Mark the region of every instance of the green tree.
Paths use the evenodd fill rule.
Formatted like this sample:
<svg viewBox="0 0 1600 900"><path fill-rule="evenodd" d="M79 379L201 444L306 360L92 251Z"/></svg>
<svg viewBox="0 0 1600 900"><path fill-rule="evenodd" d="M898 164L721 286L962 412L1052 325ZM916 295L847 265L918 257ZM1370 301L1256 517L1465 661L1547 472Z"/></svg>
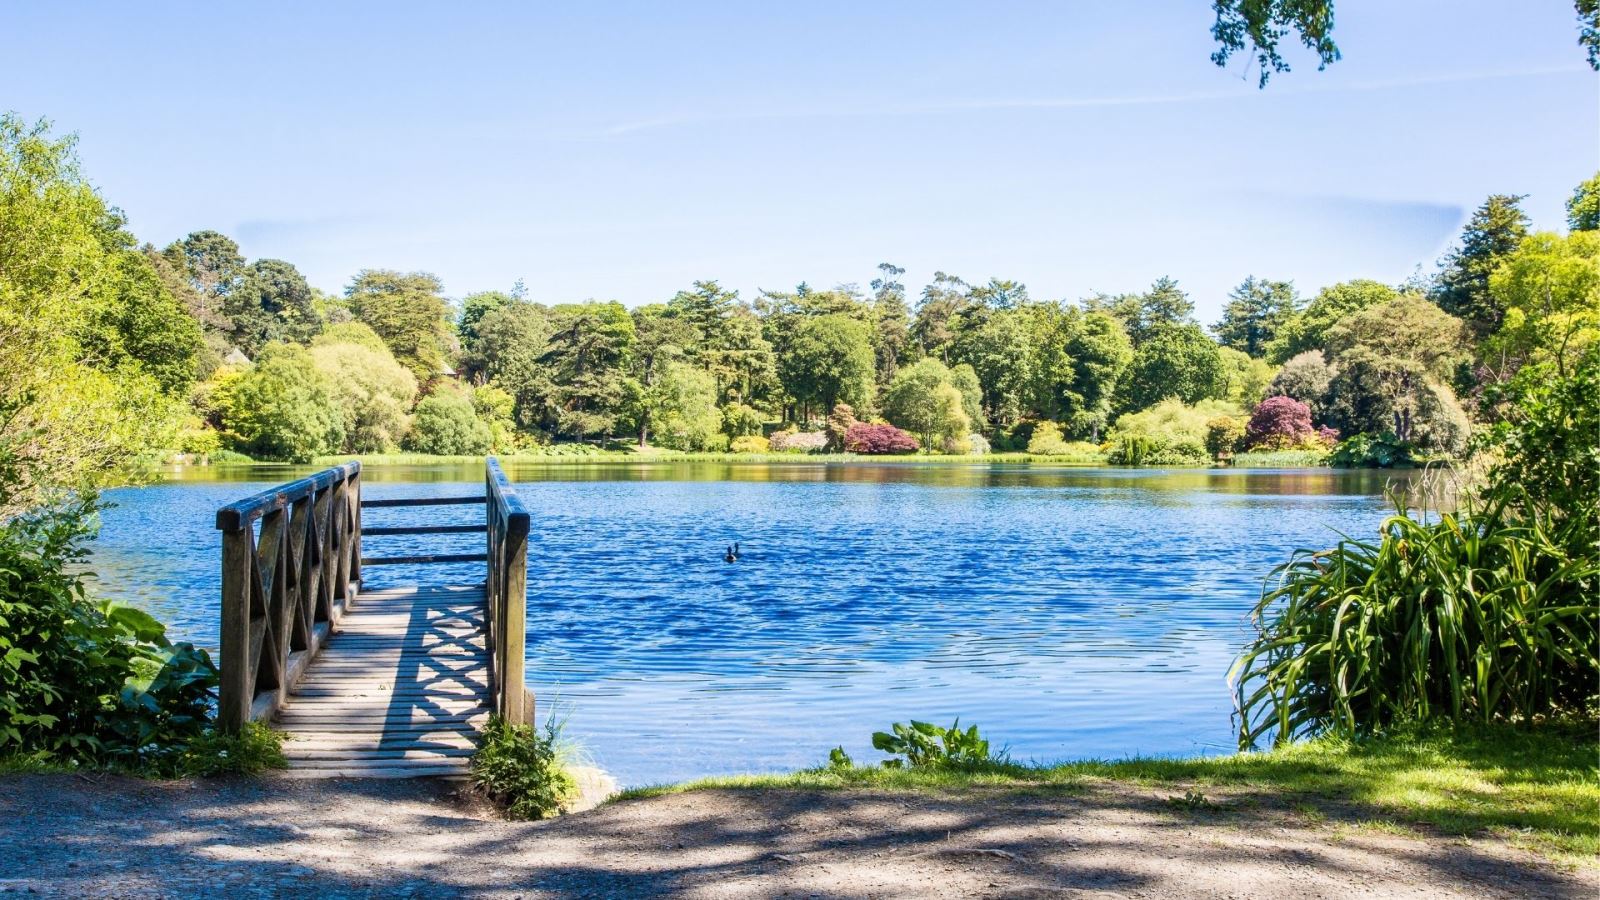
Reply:
<svg viewBox="0 0 1600 900"><path fill-rule="evenodd" d="M651 393L667 366L685 359L689 350L700 341L700 333L687 319L676 314L666 305L654 304L637 308L632 312L635 334L632 377L639 383L642 408L636 416L638 428L638 443L641 448L647 446L651 422L650 405L656 397Z"/></svg>
<svg viewBox="0 0 1600 900"><path fill-rule="evenodd" d="M965 411L965 401L951 370L935 358L924 358L900 370L886 391L883 400L884 413L890 422L917 435L923 447L939 447L964 439L971 432L973 423Z"/></svg>
<svg viewBox="0 0 1600 900"><path fill-rule="evenodd" d="M1574 191L1573 196L1566 201L1566 206L1569 228L1573 231L1589 231L1600 230L1600 171L1594 176L1579 185Z"/></svg>
<svg viewBox="0 0 1600 900"><path fill-rule="evenodd" d="M1516 251L1506 257L1490 279L1491 292L1505 313L1500 329L1484 344L1483 356L1502 382L1523 365L1533 362L1551 362L1559 378L1568 375L1568 361L1600 341L1600 231L1576 231L1564 236L1549 231L1531 234Z"/></svg>
<svg viewBox="0 0 1600 900"><path fill-rule="evenodd" d="M1340 52L1332 37L1334 17L1332 0L1214 0L1213 6L1216 16L1211 33L1219 46L1211 58L1218 67L1225 67L1234 53L1245 52L1252 54L1259 69L1259 87L1264 88L1273 74L1287 72L1291 68L1278 52L1279 40L1292 33L1298 37L1303 45L1315 53L1319 61L1319 71L1340 58Z"/></svg>
<svg viewBox="0 0 1600 900"><path fill-rule="evenodd" d="M723 419L717 407L716 384L710 374L682 362L667 362L662 368L659 376L644 392L644 410L650 426L661 445L680 450L708 450L721 434Z"/></svg>
<svg viewBox="0 0 1600 900"><path fill-rule="evenodd" d="M147 253L127 247L110 248L107 289L94 302L79 341L84 360L101 369L147 372L165 394L182 397L197 379L202 339L199 325L166 286Z"/></svg>
<svg viewBox="0 0 1600 900"><path fill-rule="evenodd" d="M468 354L474 350L479 336L478 326L484 317L493 312L517 301L511 294L499 291L482 291L469 294L462 299L462 307L457 327L462 347Z"/></svg>
<svg viewBox="0 0 1600 900"><path fill-rule="evenodd" d="M961 331L952 348L951 359L972 365L983 388L983 404L991 419L1002 424L1014 422L1022 415L1036 381L1033 367L1036 360L1035 338L1031 310L1003 308L995 311L979 326Z"/></svg>
<svg viewBox="0 0 1600 900"><path fill-rule="evenodd" d="M356 341L328 340L326 334L318 337L310 349L312 362L327 384L330 392L342 415L344 439L339 451L353 453L389 453L398 447L408 428L407 414L417 390L416 378L397 362L386 346L364 326L348 323L336 327L348 333L359 327L378 343L375 347L362 335Z"/></svg>
<svg viewBox="0 0 1600 900"><path fill-rule="evenodd" d="M1489 278L1505 257L1516 250L1528 233L1529 219L1520 207L1521 195L1491 195L1474 213L1464 228L1458 245L1443 258L1432 298L1443 311L1465 321L1480 335L1492 332L1499 324L1504 311L1490 291Z"/></svg>
<svg viewBox="0 0 1600 900"><path fill-rule="evenodd" d="M231 448L259 459L309 463L315 456L336 453L344 443L344 416L332 387L319 370L307 348L278 343L264 347L252 367L228 384L224 397L217 400L226 430L223 436Z"/></svg>
<svg viewBox="0 0 1600 900"><path fill-rule="evenodd" d="M636 385L628 375L636 337L633 321L624 306L613 301L561 305L551 308L551 335L531 377L515 388L509 384L502 385L518 397L519 416L525 424L536 425L553 434L581 440L613 433L620 415L626 411Z"/></svg>
<svg viewBox="0 0 1600 900"><path fill-rule="evenodd" d="M1266 280L1250 276L1229 294L1230 301L1224 307L1222 319L1212 327L1221 345L1243 352L1252 357L1261 357L1283 328L1296 314L1300 301L1291 282Z"/></svg>
<svg viewBox="0 0 1600 900"><path fill-rule="evenodd" d="M956 337L957 321L963 312L974 304L971 287L961 279L941 272L935 272L932 280L925 287L918 304L912 325L911 336L923 355L937 356L941 361L949 363L949 350Z"/></svg>
<svg viewBox="0 0 1600 900"><path fill-rule="evenodd" d="M462 367L468 378L526 382L536 374L554 328L551 311L546 306L519 300L487 313L475 327L476 336L472 346L463 352ZM517 390L508 388L514 395Z"/></svg>
<svg viewBox="0 0 1600 900"><path fill-rule="evenodd" d="M1309 408L1314 419L1319 421L1335 371L1325 358L1322 350L1308 350L1293 357L1284 363L1269 385L1268 394L1287 396L1306 404Z"/></svg>
<svg viewBox="0 0 1600 900"><path fill-rule="evenodd" d="M314 309L312 289L298 270L291 264L281 260L261 259L246 268L237 284L230 289L224 301L224 308L232 324L231 340L235 346L252 356L267 344L276 341L306 343L320 330L321 322Z"/></svg>
<svg viewBox="0 0 1600 900"><path fill-rule="evenodd" d="M726 323L738 304L738 292L724 289L714 280L696 281L690 290L680 291L667 303L667 308L672 314L692 327L700 338L696 345L683 348L691 354L697 355L705 348L715 347L721 344Z"/></svg>
<svg viewBox="0 0 1600 900"><path fill-rule="evenodd" d="M162 255L188 282L192 291L190 312L207 332L232 336L234 326L225 309L229 295L245 277L246 263L236 242L219 232L204 230L191 233L184 238L169 245L162 251Z"/></svg>
<svg viewBox="0 0 1600 900"><path fill-rule="evenodd" d="M840 313L804 317L795 328L788 353L779 359L778 368L785 389L803 407L800 419L805 419L810 409L827 410L842 402L858 409L870 407L875 379L875 361L868 325L856 318Z"/></svg>
<svg viewBox="0 0 1600 900"><path fill-rule="evenodd" d="M1265 397L1276 370L1264 360L1252 357L1231 347L1219 347L1222 364L1222 380L1217 397L1245 408L1251 408Z"/></svg>
<svg viewBox="0 0 1600 900"><path fill-rule="evenodd" d="M450 386L443 386L418 402L411 427L404 440L404 447L412 452L441 455L480 455L488 453L492 445L492 430L477 414L472 400L465 392Z"/></svg>
<svg viewBox="0 0 1600 900"><path fill-rule="evenodd" d="M124 477L131 461L147 448L169 446L181 411L143 366L130 366L129 344L139 345L146 330L141 313L131 341L125 339L115 316L104 314L128 288L126 250L134 245L121 222L80 171L72 138L52 137L47 121L29 124L12 114L0 114L0 454L8 470L0 480L0 521L54 497L59 490L94 486ZM122 352L95 358L80 342L94 333L121 342Z"/></svg>
<svg viewBox="0 0 1600 900"><path fill-rule="evenodd" d="M1204 399L1218 397L1225 387L1222 357L1218 345L1194 323L1166 327L1155 332L1138 346L1119 386L1119 409L1130 411L1143 409L1168 398L1176 398L1184 404L1194 404Z"/></svg>
<svg viewBox="0 0 1600 900"><path fill-rule="evenodd" d="M1392 432L1400 441L1447 452L1462 450L1471 426L1448 384L1467 349L1465 324L1419 297L1403 297L1347 317L1328 332L1328 356L1336 370L1321 414L1325 421L1345 435Z"/></svg>
<svg viewBox="0 0 1600 900"><path fill-rule="evenodd" d="M397 359L425 384L441 373L452 347L449 309L442 294L443 284L435 275L422 272L403 274L397 271L364 269L358 273L344 292L351 311L357 320L366 324L384 340Z"/></svg>
<svg viewBox="0 0 1600 900"><path fill-rule="evenodd" d="M1145 294L1099 295L1084 301L1084 309L1106 313L1119 321L1136 348L1164 329L1192 323L1195 305L1172 278L1162 277Z"/></svg>
<svg viewBox="0 0 1600 900"><path fill-rule="evenodd" d="M911 317L904 284L899 280L906 270L889 263L881 263L878 267L880 275L870 283L873 292L872 301L875 324L878 384L884 387L891 382L911 342Z"/></svg>
<svg viewBox="0 0 1600 900"><path fill-rule="evenodd" d="M1288 319L1267 346L1267 358L1275 364L1281 364L1290 358L1308 351L1322 349L1326 344L1326 333L1343 318L1353 313L1394 300L1401 295L1393 288L1377 281L1359 279L1326 286L1303 310Z"/></svg>

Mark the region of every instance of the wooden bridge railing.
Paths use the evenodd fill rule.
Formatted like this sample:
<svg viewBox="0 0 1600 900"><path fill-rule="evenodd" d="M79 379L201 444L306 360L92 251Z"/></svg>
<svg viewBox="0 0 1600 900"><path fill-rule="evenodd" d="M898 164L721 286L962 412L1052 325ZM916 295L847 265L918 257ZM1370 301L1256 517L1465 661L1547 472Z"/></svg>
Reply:
<svg viewBox="0 0 1600 900"><path fill-rule="evenodd" d="M363 566L487 562L485 585L485 627L490 659L490 685L496 710L510 722L524 724L533 720L531 697L524 685L526 557L530 517L496 459L488 458L485 496L361 499L360 463L352 461L220 508L216 521L222 533L222 615L219 726L230 731L274 714L330 636L336 623L356 604ZM454 534L487 533L487 548L484 554L434 554L362 557L362 536ZM485 524L362 527L363 508L485 504Z"/></svg>
<svg viewBox="0 0 1600 900"><path fill-rule="evenodd" d="M360 463L350 462L220 508L215 521L222 533L221 640L219 723L224 730L236 731L249 721L267 717L275 712L353 600L361 577Z"/></svg>
<svg viewBox="0 0 1600 900"><path fill-rule="evenodd" d="M526 558L530 516L495 458L486 460L486 502L488 575L486 581L486 624L492 669L490 683L498 713L512 724L531 724L533 719L532 696L525 691Z"/></svg>

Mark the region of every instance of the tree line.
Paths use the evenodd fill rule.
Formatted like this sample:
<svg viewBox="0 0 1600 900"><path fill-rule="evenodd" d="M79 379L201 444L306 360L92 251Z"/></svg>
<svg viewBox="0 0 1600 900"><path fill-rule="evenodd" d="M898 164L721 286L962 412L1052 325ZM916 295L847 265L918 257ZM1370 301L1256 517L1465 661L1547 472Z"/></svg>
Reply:
<svg viewBox="0 0 1600 900"><path fill-rule="evenodd" d="M1449 455L1462 450L1475 425L1494 421L1495 389L1531 358L1591 341L1596 327L1600 174L1574 190L1566 232L1534 231L1517 195L1493 195L1478 208L1434 274L1397 285L1359 279L1329 286L1304 299L1290 281L1250 276L1230 293L1219 320L1205 327L1178 281L1163 277L1141 291L1065 300L1035 298L1015 280L971 281L940 271L913 297L898 266L883 262L868 284L739 293L707 279L632 310L615 301L539 303L521 286L451 298L431 273L363 269L336 295L317 290L289 261L245 258L236 242L217 231L197 231L163 248L140 244L79 171L70 141L8 116L0 129L5 233L22 236L0 245L5 360L10 430L26 429L54 407L74 411L82 466L110 470L118 457L158 450L298 461L333 453L532 451L626 443L689 451L812 450L1080 453L1126 463L1203 463L1248 449L1327 448L1341 438L1357 463L1409 453ZM848 438L855 425L889 426L911 442L880 432Z"/></svg>

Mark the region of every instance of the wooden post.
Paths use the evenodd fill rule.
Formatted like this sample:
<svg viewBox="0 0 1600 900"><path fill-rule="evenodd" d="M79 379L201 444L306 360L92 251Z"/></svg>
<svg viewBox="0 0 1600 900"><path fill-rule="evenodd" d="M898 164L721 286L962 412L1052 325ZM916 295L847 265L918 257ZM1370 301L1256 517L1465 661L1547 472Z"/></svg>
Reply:
<svg viewBox="0 0 1600 900"><path fill-rule="evenodd" d="M508 528L505 536L505 564L501 594L505 627L501 642L505 648L504 673L501 715L511 724L532 724L530 712L524 705L525 679L526 558L527 544L527 527L519 528Z"/></svg>
<svg viewBox="0 0 1600 900"><path fill-rule="evenodd" d="M218 727L224 732L237 733L249 719L253 695L254 672L249 671L251 581L253 573L252 523L246 523L244 528L224 531L222 537L221 613L222 620Z"/></svg>

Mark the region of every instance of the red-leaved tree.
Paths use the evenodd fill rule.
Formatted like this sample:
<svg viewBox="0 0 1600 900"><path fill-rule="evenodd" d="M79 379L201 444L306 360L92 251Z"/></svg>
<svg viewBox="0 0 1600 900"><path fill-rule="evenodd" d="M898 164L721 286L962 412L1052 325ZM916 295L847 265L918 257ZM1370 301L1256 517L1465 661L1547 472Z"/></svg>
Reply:
<svg viewBox="0 0 1600 900"><path fill-rule="evenodd" d="M848 452L867 454L887 454L915 452L919 446L917 440L910 434L892 425L886 424L871 424L858 422L850 427L845 435L844 446Z"/></svg>
<svg viewBox="0 0 1600 900"><path fill-rule="evenodd" d="M1312 425L1309 405L1290 397L1280 395L1267 398L1257 405L1251 415L1246 431L1246 441L1249 447L1272 450L1283 449L1301 445L1317 437L1317 433Z"/></svg>

